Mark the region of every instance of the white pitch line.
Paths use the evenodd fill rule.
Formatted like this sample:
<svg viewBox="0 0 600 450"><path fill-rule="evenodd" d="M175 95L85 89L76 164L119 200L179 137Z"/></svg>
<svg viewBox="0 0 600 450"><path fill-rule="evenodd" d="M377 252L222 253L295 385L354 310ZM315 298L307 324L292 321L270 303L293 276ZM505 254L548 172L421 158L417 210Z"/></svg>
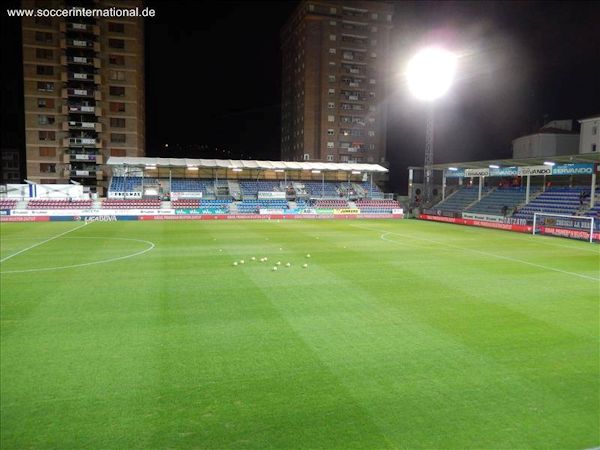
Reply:
<svg viewBox="0 0 600 450"><path fill-rule="evenodd" d="M0 275L6 274L23 273L40 272L58 270L73 268L86 267L88 266L102 264L119 261L135 257L151 251L155 248L155 244L151 241L129 238L107 237L109 238L85 237L75 237L69 239L94 239L117 240L124 240L144 243L150 245L146 249L127 255L101 260L84 263L70 265L45 268L29 269L6 271L1 271Z"/></svg>
<svg viewBox="0 0 600 450"><path fill-rule="evenodd" d="M34 248L43 244L51 241L72 232L77 230L89 224L87 222L77 227L72 229L71 229L38 243L32 245L28 247L10 255L4 258L0 259L0 263L3 263L8 260L16 256Z"/></svg>
<svg viewBox="0 0 600 450"><path fill-rule="evenodd" d="M399 236L403 238L412 239L435 243L444 246L457 249L462 251L475 253L493 257L495 258L507 260L531 266L561 273L595 281L598 282L600 279L586 275L567 271L526 261L496 254L454 245L439 241L391 232L365 227L357 226L356 227L380 233L384 233L380 237L381 240L403 245L396 241L385 239L385 235L390 234Z"/></svg>

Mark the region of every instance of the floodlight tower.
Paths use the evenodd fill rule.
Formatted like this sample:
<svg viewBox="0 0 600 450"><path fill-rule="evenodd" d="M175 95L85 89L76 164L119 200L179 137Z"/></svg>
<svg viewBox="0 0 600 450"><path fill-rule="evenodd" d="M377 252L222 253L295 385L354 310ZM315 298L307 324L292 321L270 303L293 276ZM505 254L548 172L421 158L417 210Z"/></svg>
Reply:
<svg viewBox="0 0 600 450"><path fill-rule="evenodd" d="M409 62L406 73L409 89L415 97L429 103L427 119L424 166L424 182L423 205L432 200L434 139L434 101L444 95L448 91L453 80L456 67L456 56L451 52L439 47L427 47L416 53Z"/></svg>

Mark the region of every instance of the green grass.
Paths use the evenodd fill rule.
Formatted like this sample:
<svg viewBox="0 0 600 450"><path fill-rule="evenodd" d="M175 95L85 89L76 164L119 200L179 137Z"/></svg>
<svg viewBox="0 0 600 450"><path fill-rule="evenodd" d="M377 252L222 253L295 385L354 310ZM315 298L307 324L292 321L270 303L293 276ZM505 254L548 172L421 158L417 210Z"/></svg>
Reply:
<svg viewBox="0 0 600 450"><path fill-rule="evenodd" d="M417 221L306 221L286 222L144 222L93 223L11 257L14 253L81 225L76 223L1 224L1 411L0 448L5 449L42 448L343 448L556 448L583 449L600 445L599 426L599 262L598 246L576 241ZM293 263L291 268L270 269L276 260ZM269 257L269 263L251 262L250 256ZM129 259L117 259L149 248L155 248ZM243 258L247 264L233 268L233 261ZM87 264L53 271L40 269Z"/></svg>

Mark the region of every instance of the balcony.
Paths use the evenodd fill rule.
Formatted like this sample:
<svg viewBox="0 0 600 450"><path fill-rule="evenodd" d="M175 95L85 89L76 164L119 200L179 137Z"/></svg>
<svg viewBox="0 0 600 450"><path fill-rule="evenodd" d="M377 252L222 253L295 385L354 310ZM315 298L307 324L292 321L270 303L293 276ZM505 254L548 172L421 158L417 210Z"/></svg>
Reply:
<svg viewBox="0 0 600 450"><path fill-rule="evenodd" d="M95 58L78 56L71 56L61 55L61 64L63 65L72 64L92 66L95 68L101 68L101 61L99 58Z"/></svg>
<svg viewBox="0 0 600 450"><path fill-rule="evenodd" d="M103 164L103 156L100 154L93 154L79 153L71 152L67 151L63 158L63 163L84 162L94 162L97 164Z"/></svg>
<svg viewBox="0 0 600 450"><path fill-rule="evenodd" d="M100 84L101 80L101 75L78 72L69 71L69 72L61 74L61 81L65 82L70 81L85 82L89 82L97 84Z"/></svg>
<svg viewBox="0 0 600 450"><path fill-rule="evenodd" d="M68 88L66 89L62 89L62 98L75 97L92 97L96 100L101 101L102 97L101 91L89 88L85 89L77 88Z"/></svg>
<svg viewBox="0 0 600 450"><path fill-rule="evenodd" d="M92 131L101 132L102 130L102 124L97 122L92 122L70 121L66 121L68 122L63 122L62 127L63 131L67 131L75 129L78 130L88 130Z"/></svg>
<svg viewBox="0 0 600 450"><path fill-rule="evenodd" d="M91 33L95 35L100 35L100 29L98 25L89 24L73 22L65 23L67 22L60 22L60 31L64 33L69 31L70 32L76 32Z"/></svg>
<svg viewBox="0 0 600 450"><path fill-rule="evenodd" d="M101 139L93 138L77 138L72 137L68 138L64 138L62 143L64 147L75 146L84 146L97 148L102 147L102 143Z"/></svg>
<svg viewBox="0 0 600 450"><path fill-rule="evenodd" d="M100 51L100 44L92 40L86 39L61 39L60 42L61 49L73 48L91 50L98 52Z"/></svg>
<svg viewBox="0 0 600 450"><path fill-rule="evenodd" d="M82 105L62 105L62 114L76 113L87 114L92 114L101 117L102 115L102 109L96 106Z"/></svg>

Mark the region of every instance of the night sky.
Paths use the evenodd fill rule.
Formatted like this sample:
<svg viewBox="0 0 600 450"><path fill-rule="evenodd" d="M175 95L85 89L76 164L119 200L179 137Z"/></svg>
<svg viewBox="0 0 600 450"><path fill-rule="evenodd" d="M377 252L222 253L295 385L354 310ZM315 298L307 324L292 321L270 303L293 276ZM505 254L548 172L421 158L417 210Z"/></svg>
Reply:
<svg viewBox="0 0 600 450"><path fill-rule="evenodd" d="M408 57L419 46L432 42L442 43L460 54L458 78L450 93L436 105L435 162L444 162L511 157L511 140L542 125L544 120L585 117L600 112L600 2L430 2L395 2L394 30L392 36L390 94L383 106L389 110L387 155L391 165L390 185L394 192L406 191L407 165L422 165L425 127L425 107L408 95L400 75ZM157 17L146 21L146 94L147 156L280 159L280 92L281 56L279 50L279 31L298 2L230 2L148 1L146 5L156 9ZM9 85L19 71L8 71L5 60L20 52L11 49L20 41L2 39L3 60L2 85Z"/></svg>

